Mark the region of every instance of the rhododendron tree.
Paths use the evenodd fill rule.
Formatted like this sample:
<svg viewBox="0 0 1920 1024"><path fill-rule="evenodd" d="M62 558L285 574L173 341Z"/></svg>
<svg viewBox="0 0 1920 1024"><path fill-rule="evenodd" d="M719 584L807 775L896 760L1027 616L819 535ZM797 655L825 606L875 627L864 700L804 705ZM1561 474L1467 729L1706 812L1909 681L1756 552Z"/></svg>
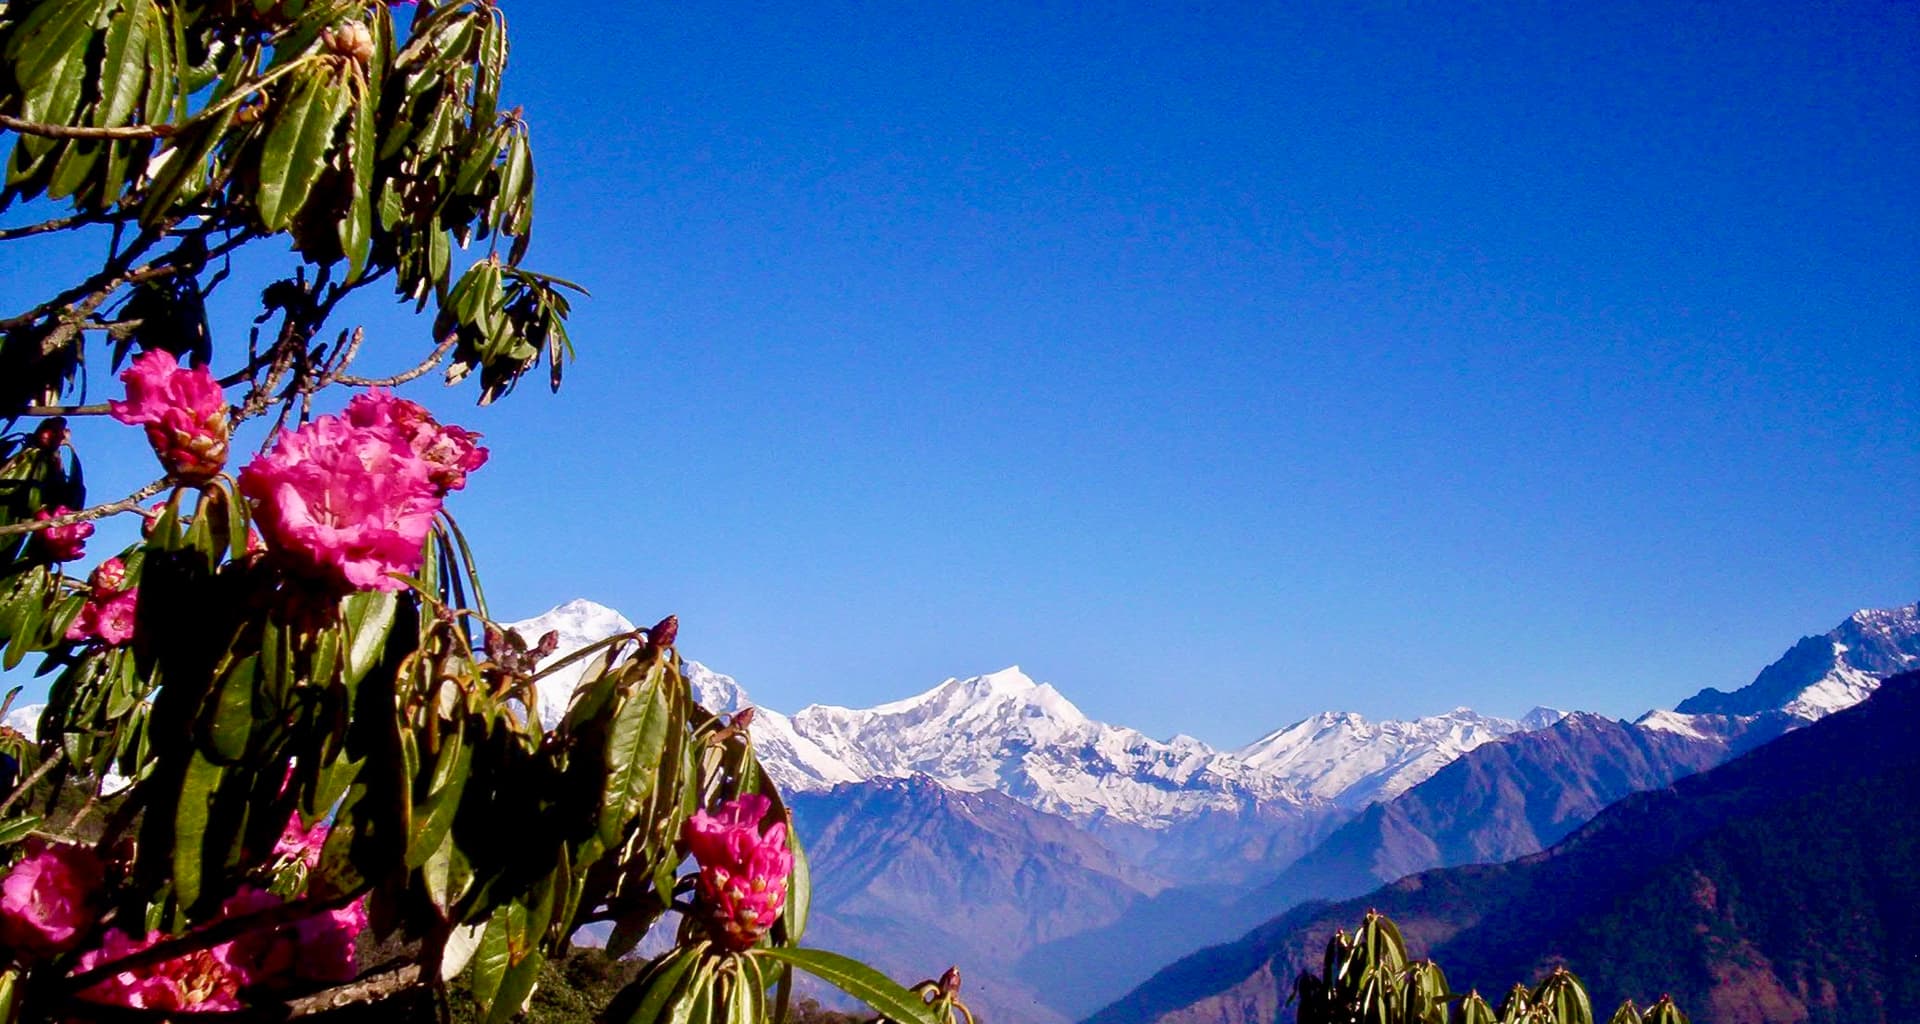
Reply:
<svg viewBox="0 0 1920 1024"><path fill-rule="evenodd" d="M592 925L621 956L658 928L672 943L603 1009L608 1021L783 1020L797 967L844 987L896 1021L932 1023L949 1012L933 989L909 990L846 958L802 947L810 881L784 802L759 768L745 717L719 718L697 705L681 672L673 617L562 659L586 671L558 723L539 720L534 684L553 670L554 638L521 637L493 621L455 511L461 489L489 460L478 436L395 390L433 373L491 403L540 366L556 391L572 351L565 324L579 287L529 268L535 171L528 124L499 95L508 49L504 12L487 0L391 5L375 0L5 0L0 3L0 128L9 142L0 197L0 245L65 234L94 243L57 250L106 254L74 268L39 259L46 301L0 316L0 667L33 659L51 685L35 738L0 727L0 889L0 1023L166 1018L446 1015L449 984L471 993L490 1022L520 1014L547 964ZM129 492L89 495L71 422L99 416L87 445L118 443L149 469ZM331 323L347 297L384 291L419 312L420 343ZM252 323L215 323L208 303L241 261L268 283ZM139 539L87 569L86 541L100 519L138 516Z"/></svg>

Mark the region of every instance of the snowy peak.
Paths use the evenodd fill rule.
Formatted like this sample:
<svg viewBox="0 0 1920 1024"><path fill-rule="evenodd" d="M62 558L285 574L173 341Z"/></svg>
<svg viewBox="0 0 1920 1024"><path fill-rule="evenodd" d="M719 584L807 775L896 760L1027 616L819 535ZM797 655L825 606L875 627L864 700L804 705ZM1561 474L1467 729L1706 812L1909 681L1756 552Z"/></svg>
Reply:
<svg viewBox="0 0 1920 1024"><path fill-rule="evenodd" d="M547 632L556 633L558 643L555 653L542 662L542 667L552 665L584 647L613 635L634 630L635 625L614 609L583 599L574 599L533 618L504 625L519 634L529 647L535 646ZM581 680L588 666L589 658L565 667L536 682L537 711L542 722L551 727L563 716L572 693Z"/></svg>
<svg viewBox="0 0 1920 1024"><path fill-rule="evenodd" d="M1275 731L1236 752L1235 756L1251 766L1289 778L1312 795L1352 809L1393 797L1420 782L1468 750L1508 735L1553 723L1561 713L1538 707L1522 721L1485 716L1462 706L1447 713L1408 721L1391 720L1372 722L1352 712L1324 712Z"/></svg>
<svg viewBox="0 0 1920 1024"><path fill-rule="evenodd" d="M1680 716L1715 715L1746 717L1777 711L1807 722L1852 706L1870 695L1884 676L1920 667L1920 603L1896 608L1859 610L1826 635L1805 637L1759 673L1752 683L1731 693L1709 688L1681 703L1674 711ZM1664 716L1647 724L1671 730L1674 720Z"/></svg>

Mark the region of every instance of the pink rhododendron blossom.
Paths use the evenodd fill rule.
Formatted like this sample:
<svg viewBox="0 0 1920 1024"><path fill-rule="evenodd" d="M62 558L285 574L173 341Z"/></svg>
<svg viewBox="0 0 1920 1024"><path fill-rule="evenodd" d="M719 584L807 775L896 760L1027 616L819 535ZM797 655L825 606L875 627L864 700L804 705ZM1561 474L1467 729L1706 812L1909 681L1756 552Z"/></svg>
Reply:
<svg viewBox="0 0 1920 1024"><path fill-rule="evenodd" d="M381 389L374 389L353 398L344 413L355 426L390 428L406 439L413 451L430 465L431 477L443 493L464 488L467 474L481 467L489 457L488 450L473 443L479 434L460 427L439 424L424 407Z"/></svg>
<svg viewBox="0 0 1920 1024"><path fill-rule="evenodd" d="M118 557L111 557L97 566L90 577L91 595L97 598L105 599L121 589L125 584L127 577L127 569L123 560Z"/></svg>
<svg viewBox="0 0 1920 1024"><path fill-rule="evenodd" d="M157 963L118 973L81 994L94 1002L141 1008L200 1012L241 1009L241 993L252 988L279 988L295 982L338 982L350 980L357 974L355 942L368 923L363 900L282 925L251 930L231 940ZM109 932L101 948L82 955L76 969L83 971L128 956L167 938L157 930L138 940L119 932ZM222 917L237 917L268 910L284 902L277 896L259 889L244 889L222 904Z"/></svg>
<svg viewBox="0 0 1920 1024"><path fill-rule="evenodd" d="M327 822L323 821L316 823L311 829L303 828L299 813L295 812L291 816L275 846L274 853L276 858L302 861L309 872L316 868L329 830Z"/></svg>
<svg viewBox="0 0 1920 1024"><path fill-rule="evenodd" d="M38 531L42 551L51 561L62 562L76 560L84 555L86 539L93 534L95 527L91 522L82 521L48 528ZM74 511L64 506L58 506L50 510L44 508L36 511L35 519L44 522Z"/></svg>
<svg viewBox="0 0 1920 1024"><path fill-rule="evenodd" d="M111 416L123 423L145 425L147 436L162 464L173 477L189 483L204 483L218 474L227 460L230 435L229 409L222 390L206 367L182 368L172 353L156 349L139 355L119 377L127 386L127 401L109 401Z"/></svg>
<svg viewBox="0 0 1920 1024"><path fill-rule="evenodd" d="M252 984L275 987L293 981L337 982L351 980L357 972L355 942L368 923L363 899L277 927L254 930L234 939L224 955L228 960L244 968ZM282 904L280 897L258 889L244 889L223 905L223 915L234 916L250 914Z"/></svg>
<svg viewBox="0 0 1920 1024"><path fill-rule="evenodd" d="M37 954L57 954L73 947L96 917L96 901L103 882L103 867L92 849L67 844L47 843L36 838L26 841L26 855L10 869L0 887L0 940L16 951Z"/></svg>
<svg viewBox="0 0 1920 1024"><path fill-rule="evenodd" d="M79 994L84 999L99 1003L145 1009L199 1012L234 1011L242 1008L239 991L254 980L244 966L232 960L234 943L225 943L114 974ZM80 956L75 968L85 972L137 953L169 937L164 932L154 931L139 940L117 930L108 932L101 947Z"/></svg>
<svg viewBox="0 0 1920 1024"><path fill-rule="evenodd" d="M104 595L97 589L90 593L80 613L68 627L65 639L77 641L98 641L109 647L124 645L134 637L136 626L136 611L139 587L135 587L126 591L110 592Z"/></svg>
<svg viewBox="0 0 1920 1024"><path fill-rule="evenodd" d="M341 416L321 416L295 430L281 432L271 449L240 472L239 491L255 503L255 518L272 556L296 573L339 590L398 590L403 584L387 574L416 572L423 560L423 545L442 502L429 466L392 427L358 426Z"/></svg>
<svg viewBox="0 0 1920 1024"><path fill-rule="evenodd" d="M685 824L683 839L700 868L696 891L711 936L723 947L740 951L751 947L779 917L784 906L794 858L787 845L786 823L777 821L762 831L759 824L771 808L771 801L761 794L748 794L722 804L715 813L697 812Z"/></svg>

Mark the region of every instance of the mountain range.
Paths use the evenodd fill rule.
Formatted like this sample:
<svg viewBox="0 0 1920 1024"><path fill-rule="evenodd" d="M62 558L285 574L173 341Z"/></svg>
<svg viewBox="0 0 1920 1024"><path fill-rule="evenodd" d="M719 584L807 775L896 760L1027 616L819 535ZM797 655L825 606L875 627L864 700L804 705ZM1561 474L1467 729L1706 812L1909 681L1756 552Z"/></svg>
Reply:
<svg viewBox="0 0 1920 1024"><path fill-rule="evenodd" d="M864 710L814 705L788 716L760 707L751 732L770 773L792 794L798 828L814 858L850 875L847 884L825 882L815 902L815 933L904 977L934 974L949 961L967 966L970 992L991 1019L1056 1024L1089 1014L1147 979L1157 966L1238 933L1307 899L1351 896L1416 870L1529 855L1552 844L1625 795L1667 785L1861 699L1884 673L1920 662L1920 607L1858 612L1829 634L1803 639L1747 686L1728 695L1712 690L1632 722L1540 709L1517 721L1460 710L1408 722L1377 722L1333 711L1276 730L1241 749L1223 752L1186 736L1157 741L1136 730L1091 721L1060 693L1014 669L942 683L913 697ZM578 600L517 626L529 640L555 629L560 653L633 626L609 608ZM737 681L689 661L685 670L703 704L727 712L751 704ZM542 683L542 705L562 705L573 681L560 673Z"/></svg>
<svg viewBox="0 0 1920 1024"><path fill-rule="evenodd" d="M1315 961L1327 937L1374 907L1396 920L1416 954L1441 962L1454 989L1494 993L1568 963L1580 972L1601 1015L1628 996L1644 1003L1668 992L1702 1024L1889 1024L1920 1019L1920 977L1914 970L1911 924L1920 907L1920 672L1888 679L1865 701L1713 769L1619 801L1546 852L1500 864L1477 864L1412 874L1354 901L1304 904L1226 945L1210 948L1166 968L1137 990L1090 1018L1088 1024L1257 1024L1280 1020L1292 980Z"/></svg>

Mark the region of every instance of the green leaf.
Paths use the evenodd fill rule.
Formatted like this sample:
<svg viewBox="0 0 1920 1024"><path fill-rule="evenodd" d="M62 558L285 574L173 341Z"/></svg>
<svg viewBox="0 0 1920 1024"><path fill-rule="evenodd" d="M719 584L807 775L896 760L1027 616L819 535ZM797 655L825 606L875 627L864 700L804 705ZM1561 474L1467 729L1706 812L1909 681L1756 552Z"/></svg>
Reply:
<svg viewBox="0 0 1920 1024"><path fill-rule="evenodd" d="M126 125L146 85L147 64L144 57L149 45L149 34L152 30L151 5L144 0L136 1L109 21L101 67L100 97L94 120L95 126L108 127Z"/></svg>
<svg viewBox="0 0 1920 1024"><path fill-rule="evenodd" d="M38 815L27 815L22 817L12 819L0 824L0 846L10 845L23 839L39 826L44 819Z"/></svg>
<svg viewBox="0 0 1920 1024"><path fill-rule="evenodd" d="M394 621L399 599L394 592L362 591L350 596L343 601L343 618L347 635L342 676L349 687L357 685L381 659Z"/></svg>
<svg viewBox="0 0 1920 1024"><path fill-rule="evenodd" d="M459 808L472 760L473 748L464 742L461 730L451 729L444 732L427 794L415 804L413 830L406 855L406 864L410 868L420 868L440 846L450 829Z"/></svg>
<svg viewBox="0 0 1920 1024"><path fill-rule="evenodd" d="M507 908L502 907L489 918L481 935L477 951L474 955L474 974L472 989L475 1000L490 1007L500 989L502 981L511 963L508 936Z"/></svg>
<svg viewBox="0 0 1920 1024"><path fill-rule="evenodd" d="M353 175L349 188L351 196L348 209L340 222L340 240L349 265L347 279L349 283L359 280L364 271L371 251L374 195L377 183L374 177L375 149L375 112L364 96L353 108L350 116L349 145Z"/></svg>
<svg viewBox="0 0 1920 1024"><path fill-rule="evenodd" d="M670 1024L708 1024L712 1017L712 1005L716 978L712 962L703 958L688 977L683 990L673 1004L667 1018Z"/></svg>
<svg viewBox="0 0 1920 1024"><path fill-rule="evenodd" d="M639 814L659 779L661 757L673 718L664 681L664 663L658 659L647 665L645 679L617 706L608 739L605 762L607 780L600 811L599 834L601 839L610 849L618 844L629 823Z"/></svg>
<svg viewBox="0 0 1920 1024"><path fill-rule="evenodd" d="M803 938L810 909L810 866L802 845L790 823L787 832L787 843L793 859L793 867L788 886L788 897L783 916L787 942L797 944Z"/></svg>
<svg viewBox="0 0 1920 1024"><path fill-rule="evenodd" d="M694 947L672 949L662 954L646 966L634 982L620 992L609 1005L603 1019L613 1024L657 1024L692 971L703 959L707 948L703 943Z"/></svg>
<svg viewBox="0 0 1920 1024"><path fill-rule="evenodd" d="M537 948L529 950L519 962L510 965L504 973L492 998L485 1024L505 1024L526 1009L538 979L540 970L545 958Z"/></svg>
<svg viewBox="0 0 1920 1024"><path fill-rule="evenodd" d="M767 957L792 965L830 983L898 1024L939 1024L921 998L874 969L842 955L821 950L792 947L757 949L751 955Z"/></svg>
<svg viewBox="0 0 1920 1024"><path fill-rule="evenodd" d="M213 754L223 762L239 762L246 754L254 721L253 704L259 660L254 656L246 656L232 665L218 685L206 740Z"/></svg>
<svg viewBox="0 0 1920 1024"><path fill-rule="evenodd" d="M285 101L276 110L263 147L259 171L261 177L255 199L262 224L271 231L286 229L303 206L321 172L347 97L346 90L334 82L331 72L322 67L298 72Z"/></svg>
<svg viewBox="0 0 1920 1024"><path fill-rule="evenodd" d="M175 811L172 852L174 892L181 906L191 906L200 899L207 827L215 792L225 771L198 751L190 753Z"/></svg>

